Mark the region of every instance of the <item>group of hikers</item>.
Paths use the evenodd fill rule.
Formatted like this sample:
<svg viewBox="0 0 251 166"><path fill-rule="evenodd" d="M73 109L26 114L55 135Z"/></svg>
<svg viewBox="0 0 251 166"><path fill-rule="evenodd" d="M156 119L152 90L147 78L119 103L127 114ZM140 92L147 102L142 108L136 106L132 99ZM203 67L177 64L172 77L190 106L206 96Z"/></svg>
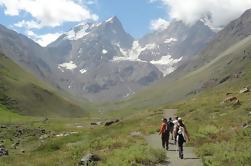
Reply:
<svg viewBox="0 0 251 166"><path fill-rule="evenodd" d="M181 159L185 158L184 157L183 150L183 144L187 141L189 141L189 135L186 127L183 122L181 118L176 116L174 120L170 117L168 121L166 118L161 119L163 120L162 121L159 133L161 136L162 143L162 147L166 149L167 151L169 148L169 139L171 134L171 139L174 140L174 144L176 145L176 144L178 145L179 157Z"/></svg>

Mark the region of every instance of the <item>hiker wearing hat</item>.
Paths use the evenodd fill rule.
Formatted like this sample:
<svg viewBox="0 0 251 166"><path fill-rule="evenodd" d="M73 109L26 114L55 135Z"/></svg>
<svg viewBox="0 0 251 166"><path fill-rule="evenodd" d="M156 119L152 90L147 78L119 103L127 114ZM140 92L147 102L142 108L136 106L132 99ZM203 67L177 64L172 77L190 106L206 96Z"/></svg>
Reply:
<svg viewBox="0 0 251 166"><path fill-rule="evenodd" d="M160 128L159 134L161 135L162 145L162 147L166 149L167 150L168 150L169 140L169 133L170 131L168 129L167 119L165 118L163 118L162 121Z"/></svg>
<svg viewBox="0 0 251 166"><path fill-rule="evenodd" d="M189 141L189 135L186 127L183 122L181 118L178 118L178 124L175 129L175 138L177 139L179 152L179 158L182 159L184 158L183 149L183 144L187 141Z"/></svg>

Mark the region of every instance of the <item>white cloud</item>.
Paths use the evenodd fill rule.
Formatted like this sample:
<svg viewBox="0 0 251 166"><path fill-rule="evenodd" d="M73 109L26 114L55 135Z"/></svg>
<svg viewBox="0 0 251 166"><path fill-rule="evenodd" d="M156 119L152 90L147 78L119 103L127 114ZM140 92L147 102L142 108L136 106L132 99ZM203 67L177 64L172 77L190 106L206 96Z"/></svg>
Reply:
<svg viewBox="0 0 251 166"><path fill-rule="evenodd" d="M98 16L94 14L82 3L78 0L0 0L0 6L4 6L4 11L6 15L15 16L19 16L23 11L31 15L33 20L23 20L15 25L19 27L32 28L55 27L60 25L65 22L76 22L90 20L97 20Z"/></svg>
<svg viewBox="0 0 251 166"><path fill-rule="evenodd" d="M14 26L18 27L19 28L26 27L28 29L35 29L35 28L39 29L40 27L40 26L37 22L33 21L27 21L24 20L20 21L14 24Z"/></svg>
<svg viewBox="0 0 251 166"><path fill-rule="evenodd" d="M27 34L29 38L30 37L33 40L39 44L44 47L46 46L57 39L62 33L50 33L42 35L38 35L34 33L35 32L29 30L28 32L27 30Z"/></svg>
<svg viewBox="0 0 251 166"><path fill-rule="evenodd" d="M169 26L169 22L161 18L157 18L159 19L153 20L151 21L150 25L150 29L155 30L163 30L167 28Z"/></svg>
<svg viewBox="0 0 251 166"><path fill-rule="evenodd" d="M231 20L235 19L241 15L244 11L250 8L251 8L251 0L158 0L161 1L166 7L170 17L174 19L181 20L186 23L191 25L192 24L203 17L208 16L209 16L211 20L211 24L215 27L220 27L225 25L231 21Z"/></svg>

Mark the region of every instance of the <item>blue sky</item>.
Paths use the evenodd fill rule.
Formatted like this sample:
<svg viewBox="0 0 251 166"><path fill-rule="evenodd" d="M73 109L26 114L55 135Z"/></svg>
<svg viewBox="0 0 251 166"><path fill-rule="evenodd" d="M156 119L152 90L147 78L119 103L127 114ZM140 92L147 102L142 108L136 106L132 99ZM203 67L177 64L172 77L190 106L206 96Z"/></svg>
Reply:
<svg viewBox="0 0 251 166"><path fill-rule="evenodd" d="M57 38L64 32L68 30L75 25L81 22L101 22L113 16L117 16L122 23L126 31L136 38L138 38L151 31L156 30L162 30L167 28L171 19L181 20L186 24L190 25L209 14L211 19L207 23L210 27L217 28L225 26L230 21L240 16L246 9L251 8L251 0L0 0L0 23L18 32L26 35L41 45L45 46Z"/></svg>
<svg viewBox="0 0 251 166"><path fill-rule="evenodd" d="M80 22L98 22L103 21L113 16L117 16L122 23L126 31L136 38L142 37L145 34L151 31L151 21L160 18L169 19L165 7L160 4L162 3L154 2L154 3L149 0L69 0L81 6L86 10L99 18L90 18L92 17L77 19L76 21L66 20L59 23L59 25L54 25L44 26L37 28L32 27L30 28L28 24L23 22L30 22L34 20L43 21L43 18L37 18L37 13L31 9L27 7L19 7L17 1L16 4L8 4L8 0L0 0L0 23L6 26L11 29L24 34L35 40L43 45L45 45L49 42L45 41L41 41L45 35L50 34L51 36L44 40L49 40L49 38L55 39L53 35L57 36L66 31L76 24ZM31 1L29 0L22 0L25 5L25 1ZM50 3L56 0L52 0L47 2ZM37 4L38 6L45 5L43 4ZM59 16L64 18L64 15Z"/></svg>
<svg viewBox="0 0 251 166"><path fill-rule="evenodd" d="M158 3L150 3L149 1L145 0L100 0L98 4L99 5L94 6L94 9L99 16L100 16L100 20L104 20L112 16L117 16L120 20L124 26L125 30L135 37L140 37L150 31L150 24L151 20L157 19L160 18L167 18L166 11L166 9ZM106 2L109 1L109 3Z"/></svg>

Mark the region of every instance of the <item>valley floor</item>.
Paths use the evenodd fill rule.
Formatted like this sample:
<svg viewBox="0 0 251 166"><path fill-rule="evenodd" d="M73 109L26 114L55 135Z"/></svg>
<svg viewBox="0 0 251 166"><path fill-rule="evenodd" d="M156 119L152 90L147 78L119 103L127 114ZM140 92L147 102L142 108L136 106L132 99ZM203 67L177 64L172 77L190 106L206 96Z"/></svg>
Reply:
<svg viewBox="0 0 251 166"><path fill-rule="evenodd" d="M21 166L54 166L58 165L63 166L69 166L78 165L82 157L89 153L93 153L99 156L102 160L98 162L98 165L119 165L123 166L134 165L154 165L164 160L165 156L164 151L151 148L144 140L144 136L155 132L157 123L160 118L160 113L157 111L144 111L140 113L137 113L130 117L125 118L121 118L119 123L113 124L109 126L99 125L89 125L94 122L100 122L109 120L110 117L104 118L75 118L71 119L63 118L50 118L46 119L42 118L38 118L24 117L10 112L4 108L0 108L0 118L1 122L0 139L1 143L9 152L9 156L0 156L0 166L10 166L14 165Z"/></svg>
<svg viewBox="0 0 251 166"><path fill-rule="evenodd" d="M178 108L177 115L183 118L191 137L190 145L195 147L195 153L201 158L203 165L209 166L240 165L250 165L251 161L251 122L250 118L251 114L251 92L243 93L238 92L244 87L250 87L251 83L251 70L249 67L241 78L231 80L212 88L209 88L199 94L188 96L185 100L169 104L158 109L140 110L142 111L126 110L131 114L126 116L124 111L117 111L112 113L80 118L50 118L21 116L0 105L0 144L3 144L9 152L9 156L0 156L0 166L10 166L14 165L21 166L68 166L77 165L82 157L90 152L98 155L102 159L97 164L102 166L115 165L126 166L131 165L135 166L150 165L154 165L166 161L166 151L154 148L149 145L145 139L146 135L155 134L158 127L163 116L163 110L170 108ZM89 125L94 122L106 121L112 119L120 119L119 123L116 123L109 126L99 125ZM229 96L235 97L239 100L238 104L221 102ZM175 162L176 152L171 151L168 155L169 159L168 161ZM187 157L192 158L197 158L189 152L191 150L185 147ZM160 139L154 135L152 139L155 144L159 144ZM198 162L201 160L195 159L188 159L183 162ZM169 117L175 115L169 111L165 116Z"/></svg>

